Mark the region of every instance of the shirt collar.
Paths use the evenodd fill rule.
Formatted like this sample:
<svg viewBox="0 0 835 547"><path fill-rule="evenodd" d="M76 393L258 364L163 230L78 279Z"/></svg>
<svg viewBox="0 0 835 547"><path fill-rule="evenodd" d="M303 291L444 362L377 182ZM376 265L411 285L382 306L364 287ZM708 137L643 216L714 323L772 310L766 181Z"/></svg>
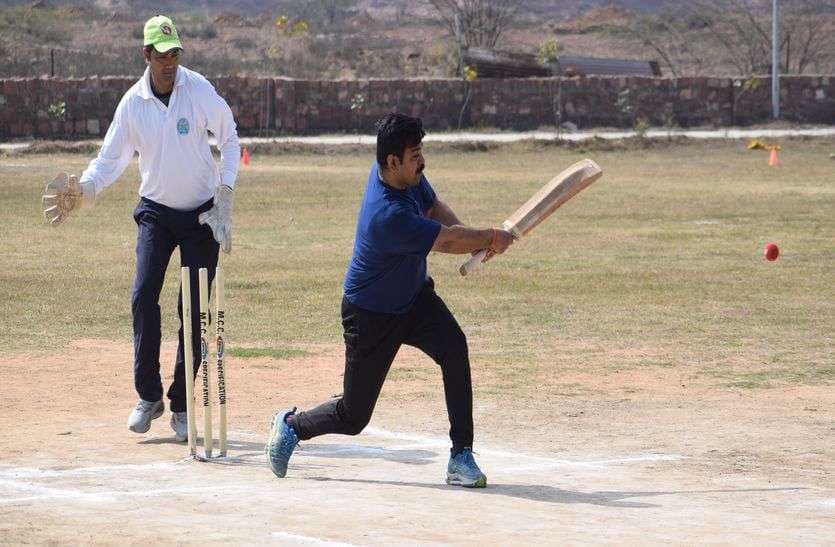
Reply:
<svg viewBox="0 0 835 547"><path fill-rule="evenodd" d="M144 99L149 100L155 97L154 96L151 86L151 79L149 67L146 67L145 71L140 81L140 85L139 96ZM174 85L175 88L184 85L186 76L185 71L183 66L179 66L177 72Z"/></svg>

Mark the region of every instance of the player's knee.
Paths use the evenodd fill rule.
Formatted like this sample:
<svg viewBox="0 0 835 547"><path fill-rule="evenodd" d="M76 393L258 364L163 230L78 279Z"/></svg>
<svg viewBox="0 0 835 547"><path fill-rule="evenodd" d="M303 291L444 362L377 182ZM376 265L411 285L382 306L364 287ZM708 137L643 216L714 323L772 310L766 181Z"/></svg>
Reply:
<svg viewBox="0 0 835 547"><path fill-rule="evenodd" d="M357 435L363 431L370 421L371 417L370 413L362 413L360 414L353 414L344 421L345 427L344 433L348 435Z"/></svg>
<svg viewBox="0 0 835 547"><path fill-rule="evenodd" d="M148 308L153 307L157 305L157 292L155 288L149 284L139 284L133 288L132 295L132 308L134 312Z"/></svg>

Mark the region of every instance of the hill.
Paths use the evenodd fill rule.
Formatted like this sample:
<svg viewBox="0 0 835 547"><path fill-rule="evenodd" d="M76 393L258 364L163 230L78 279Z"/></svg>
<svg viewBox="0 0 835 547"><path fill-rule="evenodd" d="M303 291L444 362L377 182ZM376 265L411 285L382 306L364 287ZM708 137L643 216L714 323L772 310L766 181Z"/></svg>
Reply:
<svg viewBox="0 0 835 547"><path fill-rule="evenodd" d="M143 22L154 13L165 12L175 18L186 48L182 63L209 75L247 74L319 79L355 78L447 77L456 74L457 49L448 29L431 3L402 0L266 0L204 0L197 2L163 0L150 9L146 3L130 0L99 0L91 3L72 0L41 0L26 2L2 0L0 4L0 53L7 62L0 66L0 77L54 74L58 76L135 75L145 66L139 51ZM547 42L557 42L562 54L659 60L666 75L736 75L767 71L768 46L746 65L739 62L737 52L728 49L690 8L692 2L665 0L586 0L579 2L564 0L526 0L496 45L503 49L535 53ZM815 15L800 22L814 21L819 27L816 36L798 35L786 47L789 69L795 72L834 73L835 67L833 0L794 0L813 7ZM770 16L764 4L757 5L755 14L761 25L767 25ZM797 61L796 55L811 44L813 50L806 61Z"/></svg>

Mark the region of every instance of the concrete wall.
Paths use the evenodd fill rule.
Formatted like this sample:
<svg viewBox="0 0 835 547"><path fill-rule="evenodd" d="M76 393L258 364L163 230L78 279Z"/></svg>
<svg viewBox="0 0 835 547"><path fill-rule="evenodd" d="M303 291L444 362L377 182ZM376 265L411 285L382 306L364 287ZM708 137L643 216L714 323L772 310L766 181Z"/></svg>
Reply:
<svg viewBox="0 0 835 547"><path fill-rule="evenodd" d="M743 81L724 78L683 78L605 77L554 79L477 80L469 84L457 79L324 81L237 77L218 77L211 80L233 108L241 135L312 134L331 132L373 132L374 122L386 113L395 110L422 117L428 130L456 129L464 103L463 126L469 128L532 129L554 125L556 105L560 105L563 121L570 121L582 128L606 126L629 127L639 116L648 119L652 125L703 126L749 125L770 120L770 77L759 78L756 86L744 85ZM103 77L76 79L41 78L0 80L0 141L15 138L80 138L104 135L121 95L135 82L135 78ZM790 76L781 78L782 114L787 121L835 125L835 76ZM62 118L53 106L62 102L67 105Z"/></svg>

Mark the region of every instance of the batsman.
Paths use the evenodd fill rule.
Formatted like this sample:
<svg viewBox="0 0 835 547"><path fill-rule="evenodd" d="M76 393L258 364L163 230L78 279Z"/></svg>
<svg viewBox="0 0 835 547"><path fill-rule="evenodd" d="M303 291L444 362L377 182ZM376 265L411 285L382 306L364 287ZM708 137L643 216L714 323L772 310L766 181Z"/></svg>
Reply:
<svg viewBox="0 0 835 547"><path fill-rule="evenodd" d="M279 477L285 477L289 460L298 442L329 433L356 435L368 424L389 369L402 344L414 346L430 356L441 368L452 443L446 478L448 484L472 487L486 487L486 478L473 458L472 386L466 338L454 317L435 290L432 278L427 275L427 255L432 251L461 254L487 250L486 259L504 252L513 241L511 233L502 229L470 227L463 225L451 208L438 197L424 174L426 164L422 151L423 128L421 120L401 114L390 114L378 122L376 163L371 167L357 222L353 253L344 281L341 311L345 345L345 368L343 395L308 411L284 410L274 416L265 450L272 472Z"/></svg>
<svg viewBox="0 0 835 547"><path fill-rule="evenodd" d="M211 277L215 273L220 246L228 253L231 249L231 210L240 152L235 122L230 108L207 79L178 64L183 50L174 22L159 14L145 23L143 54L147 67L143 76L125 93L116 109L99 153L80 177L60 175L47 185L43 198L44 213L47 221L56 227L79 209L93 204L97 196L120 176L138 151L141 182L139 189L140 199L133 216L137 225L136 274L132 297L134 352L134 385L140 399L128 419L128 429L144 434L164 411L162 380L160 374L161 315L159 299L169 261L175 249L179 248L181 264L190 268L196 286L199 268L207 268ZM168 391L172 414L170 424L178 440L185 441L188 433L186 413L183 330L181 326L173 381ZM191 330L194 361L191 365L193 374L200 362L199 317L194 313ZM216 165L209 146L208 131L215 136L221 156L221 168ZM192 291L192 309L199 309L198 294ZM182 325L182 307L178 311Z"/></svg>

